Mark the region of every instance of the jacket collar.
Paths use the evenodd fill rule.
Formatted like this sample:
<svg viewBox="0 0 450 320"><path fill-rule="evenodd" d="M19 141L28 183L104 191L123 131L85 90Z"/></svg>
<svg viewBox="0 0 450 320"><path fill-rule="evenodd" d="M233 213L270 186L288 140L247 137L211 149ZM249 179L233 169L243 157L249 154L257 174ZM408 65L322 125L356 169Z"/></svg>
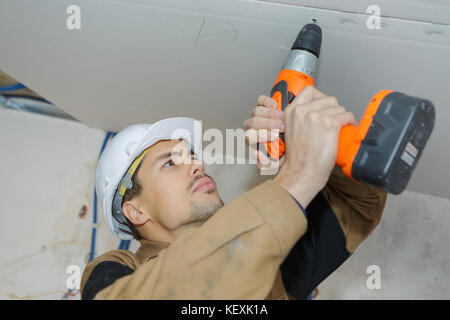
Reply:
<svg viewBox="0 0 450 320"><path fill-rule="evenodd" d="M158 255L158 253L169 245L169 243L165 242L155 241L151 240L141 239L140 242L141 246L140 247L136 252L136 256L140 262L141 264Z"/></svg>

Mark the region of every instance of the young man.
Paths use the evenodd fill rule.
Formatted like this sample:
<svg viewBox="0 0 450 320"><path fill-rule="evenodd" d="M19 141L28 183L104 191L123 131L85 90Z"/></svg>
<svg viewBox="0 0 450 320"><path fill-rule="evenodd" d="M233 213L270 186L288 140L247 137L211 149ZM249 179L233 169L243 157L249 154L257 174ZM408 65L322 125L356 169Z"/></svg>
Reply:
<svg viewBox="0 0 450 320"><path fill-rule="evenodd" d="M312 87L306 87L283 112L277 112L273 99L260 96L250 118L243 123L246 130L256 130L260 142L268 141L260 129L279 128L285 134L286 154L277 175L224 206L213 180L205 171L203 164L185 153L182 161L174 161L173 149L181 142L170 133L183 127L193 137L193 120L186 118L170 118L151 125L132 126L121 131L106 148L99 161L96 173L96 189L106 219L114 234L122 239L137 238L142 245L135 254L125 250L114 250L100 256L86 266L81 283L82 299L305 299L317 285L345 261L379 223L386 200L386 192L359 184L344 176L340 168L335 166L339 133L342 126L356 123L354 116L339 105L335 97L329 97ZM199 150L191 140L194 155ZM263 161L261 152L257 160Z"/></svg>

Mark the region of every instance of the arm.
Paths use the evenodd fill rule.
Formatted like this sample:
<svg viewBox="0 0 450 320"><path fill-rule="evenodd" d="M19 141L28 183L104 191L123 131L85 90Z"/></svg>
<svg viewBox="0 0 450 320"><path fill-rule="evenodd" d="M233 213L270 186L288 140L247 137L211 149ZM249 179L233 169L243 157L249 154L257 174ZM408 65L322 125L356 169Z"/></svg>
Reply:
<svg viewBox="0 0 450 320"><path fill-rule="evenodd" d="M313 289L340 266L355 250L362 241L370 234L380 221L387 197L386 192L359 184L344 176L341 168L336 165L326 186L313 200L309 205L307 209L308 229L304 236L296 243L280 268L284 285L289 295L299 299L306 299Z"/></svg>
<svg viewBox="0 0 450 320"><path fill-rule="evenodd" d="M306 230L307 222L303 214L287 191L273 180L268 180L220 209L201 226L186 230L168 247L160 252L157 257L141 265L131 274L120 278L97 294L95 299L253 299L262 299L266 297L273 284L281 263L297 240Z"/></svg>
<svg viewBox="0 0 450 320"><path fill-rule="evenodd" d="M387 193L380 189L372 187L368 187L360 183L353 181L345 176L340 167L336 167L333 172L327 185L321 192L335 213L346 239L346 249L352 254L362 241L366 239L380 221L385 205L387 198Z"/></svg>

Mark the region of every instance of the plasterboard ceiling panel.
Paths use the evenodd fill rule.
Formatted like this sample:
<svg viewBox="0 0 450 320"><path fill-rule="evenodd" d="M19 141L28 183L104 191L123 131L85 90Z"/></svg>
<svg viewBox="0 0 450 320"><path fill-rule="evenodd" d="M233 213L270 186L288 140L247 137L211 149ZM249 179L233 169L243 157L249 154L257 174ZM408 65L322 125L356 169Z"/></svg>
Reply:
<svg viewBox="0 0 450 320"><path fill-rule="evenodd" d="M188 116L203 120L203 128L238 128L249 115L258 95L268 93L295 37L303 25L316 18L323 31L323 42L315 86L336 98L360 119L372 95L383 89L391 89L433 100L437 110L437 121L432 137L409 185L409 190L449 197L450 183L450 127L447 122L450 117L450 27L446 25L405 19L383 17L379 30L369 30L366 25L367 15L342 11L258 1L228 0L128 0L76 1L81 9L81 30L66 29L67 7L74 2L65 0L34 2L17 0L0 3L0 40L3 44L0 54L1 69L82 121L95 127L116 131L129 124L155 121L170 116Z"/></svg>
<svg viewBox="0 0 450 320"><path fill-rule="evenodd" d="M450 0L379 0L375 2L372 0L323 0L319 1L315 0L257 0L260 1L278 3L331 10L343 11L344 12L360 14L367 14L367 7L375 5L380 8L380 15L383 17L397 18L401 19L434 23L439 24L450 25Z"/></svg>

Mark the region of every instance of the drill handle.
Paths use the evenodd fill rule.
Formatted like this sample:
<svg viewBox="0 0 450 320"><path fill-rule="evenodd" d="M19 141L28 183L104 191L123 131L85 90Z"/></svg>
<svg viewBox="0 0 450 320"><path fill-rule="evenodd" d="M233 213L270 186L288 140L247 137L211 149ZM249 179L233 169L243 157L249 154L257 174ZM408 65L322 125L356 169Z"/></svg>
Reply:
<svg viewBox="0 0 450 320"><path fill-rule="evenodd" d="M304 73L289 69L285 69L280 71L280 72L271 91L271 97L276 101L278 109L284 111L289 104L307 85L314 85L314 79ZM264 144L266 157L267 156L275 160L280 159L285 153L285 144L284 133L280 133L278 140L273 142L266 143Z"/></svg>

